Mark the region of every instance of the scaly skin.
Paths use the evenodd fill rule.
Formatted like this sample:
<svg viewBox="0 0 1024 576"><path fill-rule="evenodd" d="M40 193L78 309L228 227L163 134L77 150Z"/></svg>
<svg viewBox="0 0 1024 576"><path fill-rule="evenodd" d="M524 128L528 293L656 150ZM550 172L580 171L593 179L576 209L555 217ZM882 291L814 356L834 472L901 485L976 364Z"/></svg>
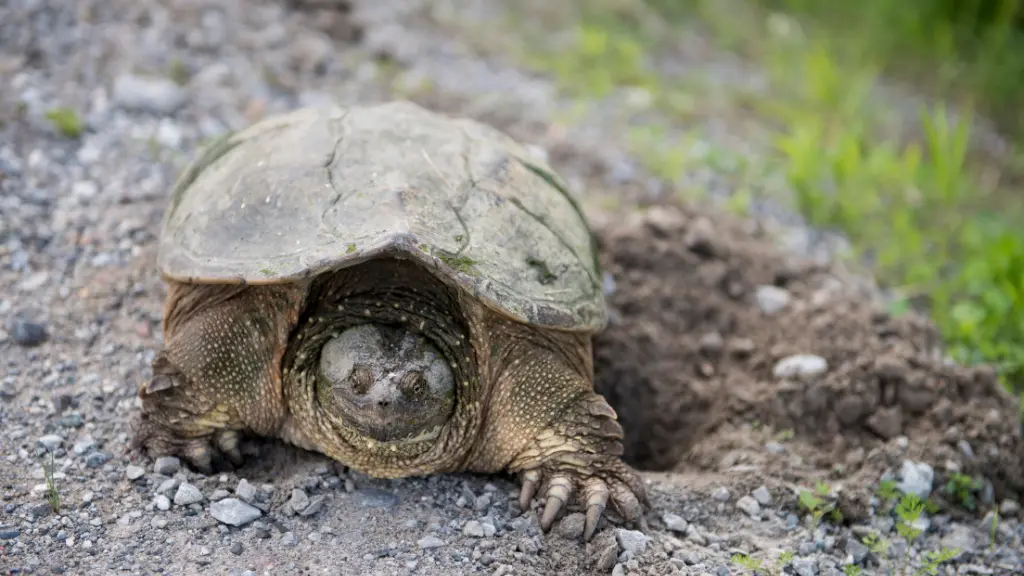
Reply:
<svg viewBox="0 0 1024 576"><path fill-rule="evenodd" d="M648 504L644 486L634 471L621 461L623 432L610 405L594 392L590 335L539 329L503 318L459 290L445 286L421 267L402 260L379 260L319 277L310 283L278 286L171 285L165 313L165 346L154 362L154 378L139 388L143 414L133 442L152 456L179 455L200 470L210 471L215 458L225 457L237 466L242 460L236 443L239 433L281 438L300 447L319 452L370 475L391 478L449 472L520 473L522 484L520 507L525 512L538 492L545 500L540 526L548 531L558 512L578 498L588 508L584 536L589 541L609 503L626 519L645 527L642 512ZM348 327L367 322L397 325L429 339L449 360L455 380L456 404L451 418L439 429L426 430L416 438L382 442L361 433L318 400L319 350L331 337Z"/></svg>

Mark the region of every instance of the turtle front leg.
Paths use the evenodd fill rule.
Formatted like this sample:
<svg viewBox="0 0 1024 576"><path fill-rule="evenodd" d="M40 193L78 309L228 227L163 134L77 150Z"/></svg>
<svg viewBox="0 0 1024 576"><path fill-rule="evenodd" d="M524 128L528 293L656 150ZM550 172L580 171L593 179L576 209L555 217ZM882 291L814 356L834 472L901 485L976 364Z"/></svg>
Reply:
<svg viewBox="0 0 1024 576"><path fill-rule="evenodd" d="M144 450L150 457L179 456L200 472L211 473L216 461L225 458L234 466L242 465L243 459L238 444L241 431L269 437L279 429L285 410L281 387L280 361L286 347L288 333L298 315L295 289L283 287L256 287L213 285L191 285L172 282L165 308L164 321L165 344L152 363L153 377L138 388L142 408L132 440L132 448Z"/></svg>
<svg viewBox="0 0 1024 576"><path fill-rule="evenodd" d="M493 408L488 416L478 455L480 465L501 462L507 471L521 473L520 509L525 512L536 495L541 494L546 503L540 519L541 529L548 531L560 511L575 501L581 502L587 511L583 539L591 539L607 506L611 505L627 521L646 530L643 512L649 505L645 488L638 474L621 459L623 431L617 420L617 415L604 398L593 391L589 340L581 336L562 335L540 342L519 341L496 346L508 352L501 354L499 371L489 403Z"/></svg>

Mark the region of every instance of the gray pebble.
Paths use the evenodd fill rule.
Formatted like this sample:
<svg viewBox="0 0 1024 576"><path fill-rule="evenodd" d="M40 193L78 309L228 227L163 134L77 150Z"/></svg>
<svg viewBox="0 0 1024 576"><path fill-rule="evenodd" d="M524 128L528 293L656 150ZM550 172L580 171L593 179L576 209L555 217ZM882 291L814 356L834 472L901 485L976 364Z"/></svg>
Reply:
<svg viewBox="0 0 1024 576"><path fill-rule="evenodd" d="M111 459L111 455L107 452L93 452L86 457L86 465L90 468L97 468L101 467Z"/></svg>
<svg viewBox="0 0 1024 576"><path fill-rule="evenodd" d="M232 543L229 549L230 552L235 555L241 555L243 551L243 546L240 542L236 542Z"/></svg>
<svg viewBox="0 0 1024 576"><path fill-rule="evenodd" d="M468 536L480 538L484 537L484 532L482 524L478 521L472 520L467 522L463 528L463 534Z"/></svg>
<svg viewBox="0 0 1024 576"><path fill-rule="evenodd" d="M0 540L12 540L16 538L20 535L20 531L16 529L12 528L4 528L0 527Z"/></svg>
<svg viewBox="0 0 1024 576"><path fill-rule="evenodd" d="M21 319L15 319L10 324L9 329L9 333L13 341L20 346L29 347L34 347L43 343L47 338L47 331L43 325Z"/></svg>
<svg viewBox="0 0 1024 576"><path fill-rule="evenodd" d="M777 442L773 441L770 441L765 444L765 449L772 453L777 454L783 454L785 451L785 447Z"/></svg>
<svg viewBox="0 0 1024 576"><path fill-rule="evenodd" d="M865 559L870 551L867 546L860 542L851 534L847 539L845 548L847 553L848 553L852 556L854 564L861 564Z"/></svg>
<svg viewBox="0 0 1024 576"><path fill-rule="evenodd" d="M362 506L374 508L383 508L387 509L392 508L398 504L399 500L398 496L390 492L371 487L360 489L357 493L357 499Z"/></svg>
<svg viewBox="0 0 1024 576"><path fill-rule="evenodd" d="M969 527L958 524L953 524L949 533L942 537L941 542L942 546L950 549L955 548L968 553L973 553L975 549L976 545L973 533Z"/></svg>
<svg viewBox="0 0 1024 576"><path fill-rule="evenodd" d="M774 315L786 307L789 303L791 299L791 295L787 290L771 285L763 285L757 287L755 293L755 299L758 306L762 312L768 315Z"/></svg>
<svg viewBox="0 0 1024 576"><path fill-rule="evenodd" d="M84 455L95 449L96 445L95 441L90 437L82 439L75 443L72 449L77 455Z"/></svg>
<svg viewBox="0 0 1024 576"><path fill-rule="evenodd" d="M204 498L202 492L195 486L187 482L183 482L178 488L173 499L174 504L178 506L188 506L188 505L201 502Z"/></svg>
<svg viewBox="0 0 1024 576"><path fill-rule="evenodd" d="M751 493L752 497L762 506L771 506L773 502L773 497L767 488L762 485Z"/></svg>
<svg viewBox="0 0 1024 576"><path fill-rule="evenodd" d="M724 487L719 487L712 492L711 497L715 500L721 502L727 502L731 498L731 494L728 488Z"/></svg>
<svg viewBox="0 0 1024 576"><path fill-rule="evenodd" d="M826 360L820 356L809 354L795 354L782 359L775 364L773 368L773 376L778 379L797 379L807 381L813 380L825 373L828 369L828 365Z"/></svg>
<svg viewBox="0 0 1024 576"><path fill-rule="evenodd" d="M177 489L181 481L177 478L170 478L161 482L161 484L157 487L156 492L162 494L169 494L173 491Z"/></svg>
<svg viewBox="0 0 1024 576"><path fill-rule="evenodd" d="M915 494L923 500L928 498L932 491L934 478L934 470L930 465L909 460L904 460L899 472L899 481L897 486L903 493L910 494Z"/></svg>
<svg viewBox="0 0 1024 576"><path fill-rule="evenodd" d="M164 115L169 115L185 104L186 96L184 90L168 78L156 77L147 77L125 74L116 78L113 89L113 99L121 107L127 110L140 111Z"/></svg>
<svg viewBox="0 0 1024 576"><path fill-rule="evenodd" d="M125 473L127 478L132 481L136 480L144 476L145 472L141 467L133 465L128 465L125 469Z"/></svg>
<svg viewBox="0 0 1024 576"><path fill-rule="evenodd" d="M474 510L478 512L482 512L487 510L491 505L492 499L490 494L485 493L475 499L474 504Z"/></svg>
<svg viewBox="0 0 1024 576"><path fill-rule="evenodd" d="M444 542L439 538L433 535L429 535L422 538L417 541L417 545L422 549L431 549L438 548L444 546Z"/></svg>
<svg viewBox="0 0 1024 576"><path fill-rule="evenodd" d="M168 524L167 519L161 516L154 516L150 523L151 527L159 529L165 528Z"/></svg>
<svg viewBox="0 0 1024 576"><path fill-rule="evenodd" d="M798 576L817 576L818 572L818 569L816 561L812 559L800 559L793 560L792 565L793 570L797 573Z"/></svg>
<svg viewBox="0 0 1024 576"><path fill-rule="evenodd" d="M230 496L230 492L226 490L222 489L217 489L211 494L210 499L212 501L218 501Z"/></svg>
<svg viewBox="0 0 1024 576"><path fill-rule="evenodd" d="M559 534L568 539L576 539L582 536L585 526L585 515L581 513L573 513L565 516L559 524Z"/></svg>
<svg viewBox="0 0 1024 576"><path fill-rule="evenodd" d="M1009 517L1013 517L1017 515L1020 511L1020 505L1017 501L1009 499L1004 499L1000 506L999 510L1001 515Z"/></svg>
<svg viewBox="0 0 1024 576"><path fill-rule="evenodd" d="M662 515L662 519L668 530L680 533L686 533L689 524L681 516L671 513L666 513Z"/></svg>
<svg viewBox="0 0 1024 576"><path fill-rule="evenodd" d="M750 496L745 495L738 500L736 504L737 508L743 511L752 517L759 517L761 510L758 501Z"/></svg>
<svg viewBox="0 0 1024 576"><path fill-rule="evenodd" d="M242 526L251 522L261 517L263 513L258 509L237 498L225 498L225 499L212 503L209 510L211 516L220 522L232 526Z"/></svg>
<svg viewBox="0 0 1024 576"><path fill-rule="evenodd" d="M154 464L154 472L166 476L172 476L180 470L181 465L180 461L177 457L169 456L157 458Z"/></svg>
<svg viewBox="0 0 1024 576"><path fill-rule="evenodd" d="M245 479L241 479L235 489L236 496L245 501L250 503L256 498L256 488Z"/></svg>
<svg viewBox="0 0 1024 576"><path fill-rule="evenodd" d="M297 514L306 508L309 504L309 499L306 493L301 489L297 488L292 490L291 496L288 505L289 510L293 513Z"/></svg>
<svg viewBox="0 0 1024 576"><path fill-rule="evenodd" d="M620 563L615 565L612 571L612 576L626 576L626 570L623 564Z"/></svg>
<svg viewBox="0 0 1024 576"><path fill-rule="evenodd" d="M54 434L50 434L40 437L38 440L38 444L50 452L55 452L63 443L63 439L59 436Z"/></svg>
<svg viewBox="0 0 1024 576"><path fill-rule="evenodd" d="M643 532L619 528L615 532L616 539L621 550L629 552L634 556L638 556L644 553L646 550L649 539Z"/></svg>
<svg viewBox="0 0 1024 576"><path fill-rule="evenodd" d="M166 495L162 494L157 494L154 498L154 503L156 508L162 511L166 511L170 509L171 504L170 500Z"/></svg>
<svg viewBox="0 0 1024 576"><path fill-rule="evenodd" d="M307 506L298 512L299 515L305 517L313 516L322 509L325 498L323 495L317 495L309 499Z"/></svg>
<svg viewBox="0 0 1024 576"><path fill-rule="evenodd" d="M295 546L297 543L297 537L294 532L288 531L283 534L281 538L281 544L285 546Z"/></svg>

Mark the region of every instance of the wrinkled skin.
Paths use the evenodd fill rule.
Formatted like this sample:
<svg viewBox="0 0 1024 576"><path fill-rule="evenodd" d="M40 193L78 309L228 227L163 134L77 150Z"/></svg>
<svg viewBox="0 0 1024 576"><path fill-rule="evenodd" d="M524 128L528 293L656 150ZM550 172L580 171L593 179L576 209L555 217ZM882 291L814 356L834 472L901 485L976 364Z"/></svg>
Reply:
<svg viewBox="0 0 1024 576"><path fill-rule="evenodd" d="M587 510L584 538L590 540L608 504L629 521L644 527L645 489L637 474L620 460L623 432L606 400L594 392L590 334L539 329L502 318L459 290L446 286L421 267L406 260L385 258L319 276L308 283L258 286L171 283L164 318L165 345L153 361L153 378L139 387L142 411L132 443L152 456L179 455L201 471L211 472L216 459L242 464L238 441L241 433L282 439L302 448L317 451L372 476L390 478L448 472L519 473L522 483L520 506L525 512L538 494L546 500L540 523L548 531L558 513L578 499Z"/></svg>

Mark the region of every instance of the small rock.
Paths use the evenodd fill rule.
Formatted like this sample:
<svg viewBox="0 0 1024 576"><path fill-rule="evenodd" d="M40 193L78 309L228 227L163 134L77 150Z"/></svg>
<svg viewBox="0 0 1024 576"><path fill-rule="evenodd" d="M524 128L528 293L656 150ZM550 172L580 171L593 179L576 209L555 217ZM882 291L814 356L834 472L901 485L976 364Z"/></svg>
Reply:
<svg viewBox="0 0 1024 576"><path fill-rule="evenodd" d="M852 535L847 537L845 549L852 556L854 564L861 564L867 556L869 552L869 548L860 542Z"/></svg>
<svg viewBox="0 0 1024 576"><path fill-rule="evenodd" d="M38 440L38 444L50 452L54 452L63 444L63 440L60 436L51 434L40 437Z"/></svg>
<svg viewBox="0 0 1024 576"><path fill-rule="evenodd" d="M773 374L776 379L794 378L806 381L812 381L823 374L828 370L828 365L826 360L820 356L809 354L796 354L784 358L776 363L773 368Z"/></svg>
<svg viewBox="0 0 1024 576"><path fill-rule="evenodd" d="M243 550L243 546L240 542L236 542L232 543L229 549L231 553L237 556L242 554Z"/></svg>
<svg viewBox="0 0 1024 576"><path fill-rule="evenodd" d="M210 505L210 515L217 520L222 523L233 526L241 526L249 523L261 517L263 513L258 509L237 498L226 498Z"/></svg>
<svg viewBox="0 0 1024 576"><path fill-rule="evenodd" d="M767 488L762 485L751 493L754 499L762 506L771 506L773 502L773 497Z"/></svg>
<svg viewBox="0 0 1024 576"><path fill-rule="evenodd" d="M737 508L738 508L746 513L750 516L755 518L759 517L761 510L758 501L750 496L745 495L738 500L736 504Z"/></svg>
<svg viewBox="0 0 1024 576"><path fill-rule="evenodd" d="M111 455L105 452L97 451L98 452L93 452L87 456L85 461L88 468L97 468L101 467L111 459Z"/></svg>
<svg viewBox="0 0 1024 576"><path fill-rule="evenodd" d="M685 534L689 525L681 516L671 513L666 513L662 515L662 519L668 530Z"/></svg>
<svg viewBox="0 0 1024 576"><path fill-rule="evenodd" d="M444 546L444 542L439 538L433 535L429 535L422 538L417 541L417 545L422 549L431 549L438 548Z"/></svg>
<svg viewBox="0 0 1024 576"><path fill-rule="evenodd" d="M6 528L0 527L0 540L12 540L19 537L20 531L14 528Z"/></svg>
<svg viewBox="0 0 1024 576"><path fill-rule="evenodd" d="M1013 517L1017 515L1020 511L1020 504L1013 500L1009 499L1005 499L1000 505L999 511L1001 515L1009 517Z"/></svg>
<svg viewBox="0 0 1024 576"><path fill-rule="evenodd" d="M131 481L136 480L144 476L145 472L143 468L133 465L128 465L125 470L126 477Z"/></svg>
<svg viewBox="0 0 1024 576"><path fill-rule="evenodd" d="M485 493L475 499L474 504L474 510L478 512L482 512L488 509L491 505L492 500L491 495Z"/></svg>
<svg viewBox="0 0 1024 576"><path fill-rule="evenodd" d="M230 496L230 492L226 490L222 489L217 489L211 494L210 499L212 501L218 501Z"/></svg>
<svg viewBox="0 0 1024 576"><path fill-rule="evenodd" d="M908 494L915 494L923 500L928 498L932 491L934 478L934 470L930 465L909 460L904 460L901 468L899 474L900 479L897 486L901 492Z"/></svg>
<svg viewBox="0 0 1024 576"><path fill-rule="evenodd" d="M620 548L624 551L631 553L634 556L639 556L646 550L649 539L643 532L619 528L615 532L616 539Z"/></svg>
<svg viewBox="0 0 1024 576"><path fill-rule="evenodd" d="M325 498L323 495L317 495L309 499L308 505L297 513L301 516L306 517L313 516L322 509Z"/></svg>
<svg viewBox="0 0 1024 576"><path fill-rule="evenodd" d="M10 323L9 330L10 336L15 343L21 346L28 347L34 347L40 345L47 339L47 332L44 326L40 324L22 319L16 319Z"/></svg>
<svg viewBox="0 0 1024 576"><path fill-rule="evenodd" d="M203 494L197 487L187 482L183 482L179 486L173 501L176 506L187 506L191 504L198 503L203 500Z"/></svg>
<svg viewBox="0 0 1024 576"><path fill-rule="evenodd" d="M170 500L166 495L162 494L157 494L154 498L154 503L157 509L162 511L166 511L170 509L171 504Z"/></svg>
<svg viewBox="0 0 1024 576"><path fill-rule="evenodd" d="M564 537L568 539L576 539L582 536L585 526L585 515L581 513L572 513L564 517L559 524L559 533Z"/></svg>
<svg viewBox="0 0 1024 576"><path fill-rule="evenodd" d="M168 524L167 519L161 516L155 516L150 522L151 527L159 529L165 528Z"/></svg>
<svg viewBox="0 0 1024 576"><path fill-rule="evenodd" d="M791 566L798 576L817 576L818 572L817 562L813 559L801 558L799 559L793 560Z"/></svg>
<svg viewBox="0 0 1024 576"><path fill-rule="evenodd" d="M185 103L186 95L183 89L169 79L160 77L145 77L126 74L116 78L113 88L113 99L122 109L148 112L165 115L171 114Z"/></svg>
<svg viewBox="0 0 1024 576"><path fill-rule="evenodd" d="M297 514L306 508L309 504L309 499L306 493L301 489L297 488L292 490L292 493L288 505L289 509L292 513Z"/></svg>
<svg viewBox="0 0 1024 576"><path fill-rule="evenodd" d="M297 537L294 532L288 531L283 534L281 538L281 544L285 546L293 546L297 544Z"/></svg>
<svg viewBox="0 0 1024 576"><path fill-rule="evenodd" d="M235 489L236 496L245 501L250 503L256 498L256 488L245 479L241 479Z"/></svg>
<svg viewBox="0 0 1024 576"><path fill-rule="evenodd" d="M93 450L96 446L95 441L91 437L87 437L82 439L75 443L72 449L77 455L83 455L88 453Z"/></svg>
<svg viewBox="0 0 1024 576"><path fill-rule="evenodd" d="M626 576L626 572L625 568L623 564L620 563L615 565L612 571L612 576Z"/></svg>
<svg viewBox="0 0 1024 576"><path fill-rule="evenodd" d="M180 470L181 465L180 461L176 456L159 457L154 464L154 472L166 476L172 476Z"/></svg>
<svg viewBox="0 0 1024 576"><path fill-rule="evenodd" d="M941 545L946 548L950 549L957 548L963 553L973 553L976 545L974 537L970 528L966 526L958 524L953 524L949 533L942 537L941 541Z"/></svg>
<svg viewBox="0 0 1024 576"><path fill-rule="evenodd" d="M724 487L719 487L714 490L711 495L714 500L721 502L727 502L731 498L731 494L728 488Z"/></svg>
<svg viewBox="0 0 1024 576"><path fill-rule="evenodd" d="M789 291L772 285L761 285L756 288L755 297L758 306L764 314L773 315L785 308L789 304L791 297Z"/></svg>
<svg viewBox="0 0 1024 576"><path fill-rule="evenodd" d="M779 443L775 441L770 441L765 444L766 450L774 454L781 454L785 453L785 447Z"/></svg>
<svg viewBox="0 0 1024 576"><path fill-rule="evenodd" d="M467 522L463 528L463 534L468 536L480 538L484 537L484 532L483 527L480 522L475 520L470 520L472 521Z"/></svg>

